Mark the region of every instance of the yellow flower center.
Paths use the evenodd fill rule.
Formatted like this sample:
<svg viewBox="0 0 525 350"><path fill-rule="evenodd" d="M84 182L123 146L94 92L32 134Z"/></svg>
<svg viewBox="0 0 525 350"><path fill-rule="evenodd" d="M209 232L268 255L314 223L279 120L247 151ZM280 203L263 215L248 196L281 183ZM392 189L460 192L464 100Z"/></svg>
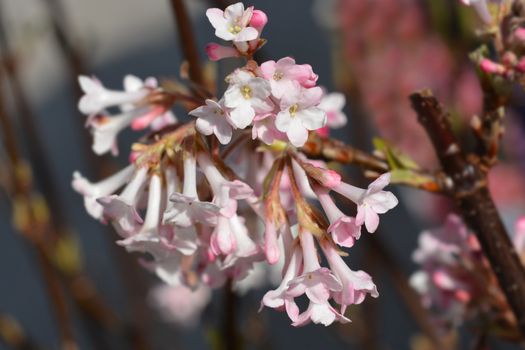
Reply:
<svg viewBox="0 0 525 350"><path fill-rule="evenodd" d="M273 79L277 81L281 80L283 78L284 74L281 72L275 72L273 75Z"/></svg>
<svg viewBox="0 0 525 350"><path fill-rule="evenodd" d="M237 34L241 32L242 30L242 28L238 25L231 25L228 29L229 32L233 34Z"/></svg>
<svg viewBox="0 0 525 350"><path fill-rule="evenodd" d="M289 108L289 112L291 116L291 117L295 117L298 110L298 106L299 105L295 104L293 105Z"/></svg>
<svg viewBox="0 0 525 350"><path fill-rule="evenodd" d="M246 99L251 99L252 95L252 88L246 85L241 88L241 92L242 96Z"/></svg>

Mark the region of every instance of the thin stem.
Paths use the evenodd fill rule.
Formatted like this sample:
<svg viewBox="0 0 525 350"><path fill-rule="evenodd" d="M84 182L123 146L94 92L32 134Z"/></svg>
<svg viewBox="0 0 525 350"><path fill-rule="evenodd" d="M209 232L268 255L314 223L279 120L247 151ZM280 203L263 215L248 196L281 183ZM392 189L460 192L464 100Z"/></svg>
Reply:
<svg viewBox="0 0 525 350"><path fill-rule="evenodd" d="M521 332L525 336L525 271L500 217L487 187L487 177L480 167L471 157L467 158L460 147L452 131L448 117L438 102L429 90L424 90L410 95L413 107L417 113L419 121L429 135L444 171L448 176L451 184L448 193L449 197L455 201L458 209L465 221L475 233L485 254L489 261L518 323Z"/></svg>
<svg viewBox="0 0 525 350"><path fill-rule="evenodd" d="M12 349L17 350L37 350L41 349L34 341L27 336L22 328L18 322L10 316L5 314L0 314L0 341L4 343Z"/></svg>
<svg viewBox="0 0 525 350"><path fill-rule="evenodd" d="M171 0L172 10L178 30L179 41L185 57L189 64L189 74L192 81L201 86L204 86L204 80L198 51L195 38L193 34L192 24L185 5L184 0Z"/></svg>

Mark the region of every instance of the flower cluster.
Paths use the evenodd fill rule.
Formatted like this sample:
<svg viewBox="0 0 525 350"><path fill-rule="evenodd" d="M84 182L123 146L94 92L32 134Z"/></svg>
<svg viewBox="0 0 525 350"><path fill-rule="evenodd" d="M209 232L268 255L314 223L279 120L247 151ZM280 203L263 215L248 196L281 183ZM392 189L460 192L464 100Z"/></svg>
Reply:
<svg viewBox="0 0 525 350"><path fill-rule="evenodd" d="M433 230L423 232L420 236L418 249L414 253L413 258L415 262L421 265L421 269L412 275L411 284L422 296L423 304L432 311L436 324L442 332L449 331L463 323L481 316L495 330L516 329L516 322L486 258L483 254L478 241L474 234L470 232L459 217L450 213L444 226ZM514 239L514 245L524 261L525 243L525 217L517 221ZM501 336L512 337L516 335L511 332L507 332Z"/></svg>
<svg viewBox="0 0 525 350"><path fill-rule="evenodd" d="M175 123L177 119L169 109L172 103L171 99L166 99L162 91L158 86L157 79L149 78L143 81L137 77L129 74L123 80L124 91L106 89L98 79L85 76L80 76L78 80L84 94L79 102L78 107L83 114L87 115L86 126L90 128L94 138L93 150L96 154L101 155L111 151L113 155L118 155L117 134L129 126L135 130L141 130L150 127L154 130L160 129L167 125ZM109 114L108 108L116 108L119 112L115 115Z"/></svg>
<svg viewBox="0 0 525 350"><path fill-rule="evenodd" d="M258 263L276 267L282 261L282 281L277 288L266 293L260 305L286 311L295 327L311 322L329 325L335 321L348 322L345 312L348 306L361 303L368 294L376 298L378 294L371 277L365 271L353 271L345 263L340 249L352 247L361 236L362 225L372 234L379 226L379 217L397 205L397 197L383 188L390 182L390 173L381 175L365 189L343 182L341 176L322 162L309 159L298 148L306 142L310 131L326 134L326 126L340 127L347 120L342 111L345 99L339 94L324 94L310 65L298 65L291 57L259 64L250 59L226 78L228 86L222 98L202 100L202 105L188 112L198 120L182 124L157 126L157 122L181 96L174 96L158 88L142 87L121 93L91 87L100 84L86 78L81 79L86 94L79 103L83 112L96 114L107 107L118 105L126 119L115 131L131 123L132 128L151 126L154 133L134 145L130 165L108 178L93 184L78 173L74 173L73 188L84 196L84 203L89 214L103 223L110 223L121 237L118 243L129 251L143 253L142 264L171 286L195 289L221 287L228 279L235 286L247 281ZM207 14L219 37L233 42L236 56L249 56L256 48L266 17L265 13L238 3L224 10L210 9ZM355 203L355 215L349 215L337 207L334 194ZM301 312L295 300L304 295L309 299L309 306ZM320 251L326 256L327 266L323 266ZM117 132L110 135L112 145ZM98 108L85 109L86 104Z"/></svg>

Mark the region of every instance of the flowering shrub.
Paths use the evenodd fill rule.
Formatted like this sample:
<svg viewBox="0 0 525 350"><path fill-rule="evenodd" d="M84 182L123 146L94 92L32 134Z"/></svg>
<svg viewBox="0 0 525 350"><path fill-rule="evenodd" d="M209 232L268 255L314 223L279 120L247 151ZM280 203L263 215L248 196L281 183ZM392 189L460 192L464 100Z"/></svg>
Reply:
<svg viewBox="0 0 525 350"><path fill-rule="evenodd" d="M326 136L330 127L341 127L347 120L341 110L345 101L340 94L327 94L317 84L318 77L309 64L298 64L291 56L258 64L252 55L266 42L260 37L268 19L264 12L238 3L224 9L209 9L206 14L218 37L230 45L208 44L205 50L212 61L234 57L243 57L246 63L225 77L228 86L222 97L216 99L207 93L194 96L164 88L151 78L142 81L134 76L125 76L123 91L108 90L96 79L83 76L78 78L84 94L79 103L79 110L88 116L87 123L94 137L93 149L96 154L117 153L117 135L129 126L134 130L151 129L150 134L132 147L130 165L108 178L93 184L78 173L74 173L73 188L84 196L85 209L95 219L112 225L121 238L117 243L129 251L147 254L141 261L144 266L170 285L200 290L202 285L213 288L223 286L228 279L237 284L247 278L256 263L275 264L280 260L284 261L280 286L264 295L260 305L286 311L294 327L312 322L330 326L334 321L350 322L345 313L348 306L361 303L367 295L379 296L375 285L367 272L351 270L344 261L342 248L351 248L361 236L362 225L372 234L379 226L379 217L397 205L397 197L384 189L390 182L390 173L382 174L365 189L343 182L341 175L320 161L309 159L301 150L313 132ZM190 104L194 107L188 114L197 119L186 123L179 123L170 110L175 103ZM348 199L357 206L354 214L343 212L336 203L334 194ZM304 295L309 299L308 307L301 311L295 300ZM161 304L169 303L168 292L159 291ZM323 267L321 251L329 264ZM109 108L120 112L110 115Z"/></svg>

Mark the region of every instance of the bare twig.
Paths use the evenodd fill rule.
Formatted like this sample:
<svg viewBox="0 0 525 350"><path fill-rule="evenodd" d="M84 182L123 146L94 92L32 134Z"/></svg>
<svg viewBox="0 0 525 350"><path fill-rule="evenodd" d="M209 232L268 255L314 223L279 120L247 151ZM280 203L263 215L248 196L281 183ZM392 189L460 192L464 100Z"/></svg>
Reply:
<svg viewBox="0 0 525 350"><path fill-rule="evenodd" d="M418 119L431 139L443 169L450 179L450 186L448 194L456 203L459 211L467 223L475 233L487 258L490 262L501 287L516 318L521 331L525 336L525 271L499 215L488 190L486 174L481 170L479 164L472 160L467 158L461 149L452 131L448 117L439 103L429 90L424 90L411 95L412 104L418 115Z"/></svg>
<svg viewBox="0 0 525 350"><path fill-rule="evenodd" d="M193 34L192 24L185 5L184 0L171 0L172 10L178 30L179 39L179 43L183 51L185 57L189 64L189 74L192 81L201 86L204 86L204 79L203 75L195 38Z"/></svg>

